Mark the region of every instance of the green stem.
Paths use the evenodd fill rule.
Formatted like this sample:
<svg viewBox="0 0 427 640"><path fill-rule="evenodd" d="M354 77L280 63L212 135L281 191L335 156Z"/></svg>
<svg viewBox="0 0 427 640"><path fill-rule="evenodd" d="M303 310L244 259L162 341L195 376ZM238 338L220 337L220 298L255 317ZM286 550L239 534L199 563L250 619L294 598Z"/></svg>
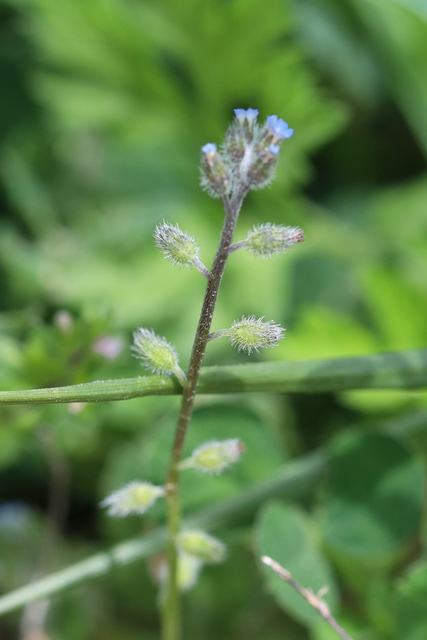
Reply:
<svg viewBox="0 0 427 640"><path fill-rule="evenodd" d="M223 198L225 213L224 223L218 249L214 260L210 278L207 287L192 350L187 376L187 384L183 390L182 403L170 459L166 486L167 494L168 563L168 580L167 593L163 609L163 640L181 640L181 631L180 610L177 569L178 558L175 543L175 539L181 528L181 519L179 481L180 472L178 466L182 458L186 435L193 410L200 372L205 352L218 294L228 255L228 250L233 238L241 206L247 191L240 191L233 195L231 199Z"/></svg>
<svg viewBox="0 0 427 640"><path fill-rule="evenodd" d="M280 362L269 362L229 366L203 367L200 372L198 394L225 394L262 392L277 393L319 393L363 389L391 389L402 390L427 388L427 349L419 349L334 359ZM134 378L98 381L61 387L0 392L0 404L16 405L27 404L49 404L79 402L117 401L156 395L182 395L182 387L176 378L163 376L145 376Z"/></svg>

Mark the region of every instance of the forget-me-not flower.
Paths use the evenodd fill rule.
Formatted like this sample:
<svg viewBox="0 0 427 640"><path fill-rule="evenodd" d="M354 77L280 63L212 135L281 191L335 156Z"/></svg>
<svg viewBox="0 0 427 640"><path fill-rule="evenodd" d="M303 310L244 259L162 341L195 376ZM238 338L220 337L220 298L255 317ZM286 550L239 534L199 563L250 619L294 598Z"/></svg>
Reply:
<svg viewBox="0 0 427 640"><path fill-rule="evenodd" d="M237 108L233 110L239 123L242 124L246 119L250 125L251 124L254 123L259 113L258 109L249 108L246 110L241 108Z"/></svg>
<svg viewBox="0 0 427 640"><path fill-rule="evenodd" d="M293 129L289 127L288 123L283 120L276 115L272 115L267 117L267 124L271 134L272 134L274 139L278 141L281 140L290 138L293 135L294 131Z"/></svg>
<svg viewBox="0 0 427 640"><path fill-rule="evenodd" d="M217 145L214 143L206 143L201 149L202 153L206 155L212 155L216 153L217 149Z"/></svg>

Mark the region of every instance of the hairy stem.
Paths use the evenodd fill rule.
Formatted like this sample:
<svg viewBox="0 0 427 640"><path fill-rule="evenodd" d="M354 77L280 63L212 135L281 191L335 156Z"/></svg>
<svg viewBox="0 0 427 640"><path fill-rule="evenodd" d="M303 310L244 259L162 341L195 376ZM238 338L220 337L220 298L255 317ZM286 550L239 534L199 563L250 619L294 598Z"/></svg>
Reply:
<svg viewBox="0 0 427 640"><path fill-rule="evenodd" d="M238 242L229 246L228 250L227 250L229 255L230 254L240 249L242 249L246 248L248 244L247 240L243 240L243 241Z"/></svg>
<svg viewBox="0 0 427 640"><path fill-rule="evenodd" d="M228 250L233 238L241 206L247 190L235 193L231 199L224 197L223 201L225 216L223 228L218 248L211 271L211 277L208 283L192 350L187 376L187 384L183 391L181 409L175 433L175 437L170 459L166 486L167 497L168 561L169 572L167 594L163 610L163 640L180 640L181 636L180 610L177 577L177 553L174 540L181 527L181 520L179 486L179 470L178 465L182 458L186 434L193 410L201 366L203 361L218 294L228 255Z"/></svg>

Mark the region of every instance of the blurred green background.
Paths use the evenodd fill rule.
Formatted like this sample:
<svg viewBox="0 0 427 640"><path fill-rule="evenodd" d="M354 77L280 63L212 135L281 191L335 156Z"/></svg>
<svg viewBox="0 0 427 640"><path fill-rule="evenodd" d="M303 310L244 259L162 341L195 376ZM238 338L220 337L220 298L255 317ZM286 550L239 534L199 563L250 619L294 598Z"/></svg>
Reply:
<svg viewBox="0 0 427 640"><path fill-rule="evenodd" d="M427 335L427 3L423 0L126 0L3 0L0 9L0 382L1 390L53 386L143 373L128 351L133 328L147 325L176 344L186 367L205 285L198 272L174 269L153 246L152 229L165 218L198 238L204 262L210 266L222 224L222 207L199 190L198 165L201 144L220 141L236 107L258 107L262 119L275 112L295 128L295 136L283 145L277 177L269 189L248 195L235 238L241 240L255 223L270 222L302 226L307 241L279 259L258 262L240 252L230 256L212 328L225 328L245 313L273 319L287 328L287 337L278 348L251 358L281 360L328 358L426 346ZM422 438L408 444L384 434L383 426L424 413L426 394L395 391L292 396L200 398L187 450L211 437L240 437L248 448L242 464L219 478L184 478L186 511L197 509L271 476L289 459L331 442L334 462L329 481L300 505L267 504L257 521L255 536L249 521L221 536L231 549L226 565L205 570L196 588L185 597L185 637L201 640L300 639L330 640L330 632L269 585L277 601L266 591L253 554L273 529L278 540L302 539L308 550L301 562L320 585L327 579L342 623L360 640L387 638L424 639L427 632L427 570L422 562L425 542L421 463L426 445ZM97 506L106 493L137 477L163 483L171 434L179 402L178 398L150 398L110 404L0 408L0 587L3 593L141 531L140 521L108 522ZM6 640L130 640L159 638L154 569L138 563L59 597L42 608L33 606L0 620L0 636ZM205 364L246 362L248 358L221 341L210 344ZM368 501L378 473L390 483L380 489L390 502L380 526L368 519L379 510ZM160 504L141 525L147 531L164 516Z"/></svg>

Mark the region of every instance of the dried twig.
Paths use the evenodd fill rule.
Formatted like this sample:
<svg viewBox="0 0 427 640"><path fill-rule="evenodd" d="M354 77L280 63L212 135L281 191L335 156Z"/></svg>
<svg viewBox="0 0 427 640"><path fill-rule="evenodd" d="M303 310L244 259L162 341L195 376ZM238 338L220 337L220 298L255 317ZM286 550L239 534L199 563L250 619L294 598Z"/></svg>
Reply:
<svg viewBox="0 0 427 640"><path fill-rule="evenodd" d="M294 579L290 572L285 569L278 563L267 556L263 556L261 559L263 563L270 567L276 574L295 589L321 616L338 634L343 640L353 640L338 623L332 615L331 615L329 607L326 602L321 599L327 590L327 587L322 588L317 595L310 590L303 587Z"/></svg>

